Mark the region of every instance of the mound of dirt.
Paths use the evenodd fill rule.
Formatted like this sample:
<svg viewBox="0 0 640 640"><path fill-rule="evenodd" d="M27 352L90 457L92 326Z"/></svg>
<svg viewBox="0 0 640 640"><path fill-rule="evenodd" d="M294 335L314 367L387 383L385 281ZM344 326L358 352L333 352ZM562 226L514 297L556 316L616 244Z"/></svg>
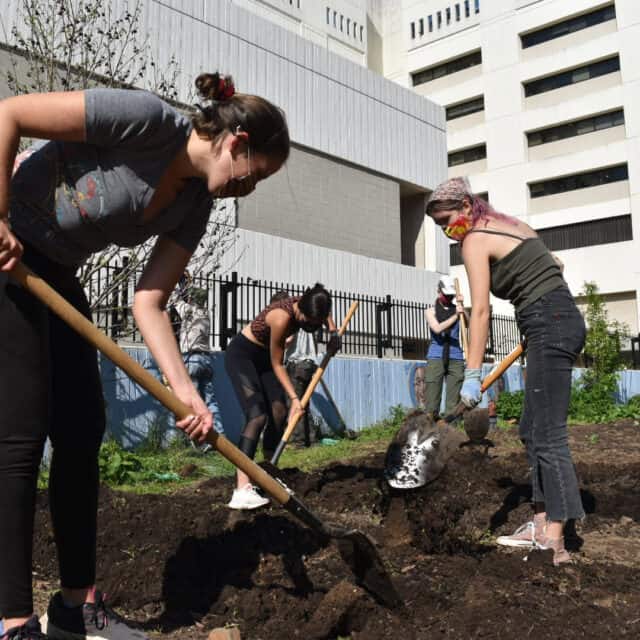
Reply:
<svg viewBox="0 0 640 640"><path fill-rule="evenodd" d="M598 447L589 438L595 427L571 427L571 438L589 517L567 542L577 558L573 566L554 568L545 553L506 552L495 547L494 536L513 529L528 517L530 492L524 453L512 433L496 435L496 449L466 447L455 454L440 477L428 486L409 492L392 491L382 479L384 452L347 464L336 464L310 475L293 469L283 471L284 480L312 508L330 522L361 529L376 540L405 606L393 611L381 605L356 583L333 543L321 539L276 506L255 512L231 512L225 505L232 491L231 480L210 480L171 496L140 496L102 489L99 517L98 578L112 605L155 637L205 640L211 629L237 623L243 640L324 640L349 637L353 640L420 639L439 635L449 638L498 638L505 640L539 637L560 628L565 637L637 637L640 632L640 461L639 427L629 424L598 428ZM45 493L39 496L35 548L37 578L52 586L57 576L57 563ZM624 455L613 455L607 444L624 447Z"/></svg>

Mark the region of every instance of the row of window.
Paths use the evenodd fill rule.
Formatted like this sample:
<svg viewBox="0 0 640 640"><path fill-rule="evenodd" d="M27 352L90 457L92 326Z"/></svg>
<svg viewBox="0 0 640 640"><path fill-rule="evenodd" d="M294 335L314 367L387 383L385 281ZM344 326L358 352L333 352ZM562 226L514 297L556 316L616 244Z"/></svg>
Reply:
<svg viewBox="0 0 640 640"><path fill-rule="evenodd" d="M520 36L523 49L531 47L578 31L616 18L615 4L611 5L568 19L562 21L550 26L546 27L524 34Z"/></svg>
<svg viewBox="0 0 640 640"><path fill-rule="evenodd" d="M585 118L572 122L566 123L527 133L528 146L532 147L601 130L618 126L624 125L625 121L623 108L617 110L598 115Z"/></svg>
<svg viewBox="0 0 640 640"><path fill-rule="evenodd" d="M450 25L455 17L455 22L460 22L464 10L464 17L469 18L471 14L471 0L464 0L464 3L456 3L453 7L453 13L451 7L447 7L444 11L438 11L426 17L427 32L431 33L442 28L444 19L444 24ZM410 23L410 33L411 39L415 39L417 35L422 37L425 33L425 19L421 18L416 22L414 21ZM480 0L473 0L473 9L476 15L480 12Z"/></svg>
<svg viewBox="0 0 640 640"><path fill-rule="evenodd" d="M487 158L486 144L483 143L479 145L450 153L448 155L448 166L451 167Z"/></svg>
<svg viewBox="0 0 640 640"><path fill-rule="evenodd" d="M594 115L571 122L565 123L526 133L528 146L532 147L541 145L619 126L623 126L625 122L624 109L617 109L602 114ZM448 163L449 167L486 158L486 144L483 143L466 149L450 152L448 156ZM448 107L447 112L447 120L480 110L476 109L451 116Z"/></svg>
<svg viewBox="0 0 640 640"><path fill-rule="evenodd" d="M539 230L538 234L550 251L559 251L633 240L631 215L623 215L614 217L571 224ZM463 263L460 251L460 246L457 242L450 245L450 262L452 266L459 265Z"/></svg>
<svg viewBox="0 0 640 640"><path fill-rule="evenodd" d="M413 87L460 71L468 68L482 64L482 58L481 51L479 50L460 57L424 70L412 74L412 79Z"/></svg>
<svg viewBox="0 0 640 640"><path fill-rule="evenodd" d="M326 9L326 24L335 28L344 33L357 39L361 42L363 42L364 32L364 26L359 24L354 20L341 14L327 6Z"/></svg>
<svg viewBox="0 0 640 640"><path fill-rule="evenodd" d="M446 107L446 119L447 121L466 116L484 110L484 96L480 96L457 104L451 105Z"/></svg>
<svg viewBox="0 0 640 640"><path fill-rule="evenodd" d="M591 187L599 186L628 179L628 168L626 163L609 167L570 175L562 177L539 181L529 184L530 196L532 199Z"/></svg>
<svg viewBox="0 0 640 640"><path fill-rule="evenodd" d="M609 58L564 71L542 78L524 83L525 98L560 88L618 71L620 70L620 62L618 54Z"/></svg>

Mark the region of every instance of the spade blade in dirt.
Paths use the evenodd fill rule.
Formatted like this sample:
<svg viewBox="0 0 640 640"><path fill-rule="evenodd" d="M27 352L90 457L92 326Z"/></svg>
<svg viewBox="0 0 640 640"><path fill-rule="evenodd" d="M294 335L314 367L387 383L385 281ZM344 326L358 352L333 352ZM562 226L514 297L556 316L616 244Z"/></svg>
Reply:
<svg viewBox="0 0 640 640"><path fill-rule="evenodd" d="M378 602L390 608L394 608L400 605L402 601L394 586L374 543L367 535L358 530L340 527L324 522L295 496L291 494L288 501L283 505L290 513L313 529L327 537L336 539L338 549L342 558L352 571L357 583L370 593Z"/></svg>

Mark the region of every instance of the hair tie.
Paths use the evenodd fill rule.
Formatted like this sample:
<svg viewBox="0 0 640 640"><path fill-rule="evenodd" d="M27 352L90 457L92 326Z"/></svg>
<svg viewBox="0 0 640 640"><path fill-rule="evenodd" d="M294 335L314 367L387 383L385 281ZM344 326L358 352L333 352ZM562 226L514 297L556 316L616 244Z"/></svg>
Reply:
<svg viewBox="0 0 640 640"><path fill-rule="evenodd" d="M232 79L225 79L225 77L220 77L218 85L218 89L216 99L219 100L227 100L231 98L235 93L235 88Z"/></svg>

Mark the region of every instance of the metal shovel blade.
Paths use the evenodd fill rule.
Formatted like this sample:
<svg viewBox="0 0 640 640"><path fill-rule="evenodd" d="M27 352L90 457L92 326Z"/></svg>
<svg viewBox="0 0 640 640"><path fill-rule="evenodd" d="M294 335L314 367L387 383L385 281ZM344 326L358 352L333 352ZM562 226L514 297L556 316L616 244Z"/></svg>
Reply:
<svg viewBox="0 0 640 640"><path fill-rule="evenodd" d="M395 608L403 603L394 586L374 543L367 535L360 531L336 526L324 522L293 494L284 506L294 516L324 536L336 539L338 549L343 560L350 568L353 573L357 583L367 591L381 604L390 608Z"/></svg>

